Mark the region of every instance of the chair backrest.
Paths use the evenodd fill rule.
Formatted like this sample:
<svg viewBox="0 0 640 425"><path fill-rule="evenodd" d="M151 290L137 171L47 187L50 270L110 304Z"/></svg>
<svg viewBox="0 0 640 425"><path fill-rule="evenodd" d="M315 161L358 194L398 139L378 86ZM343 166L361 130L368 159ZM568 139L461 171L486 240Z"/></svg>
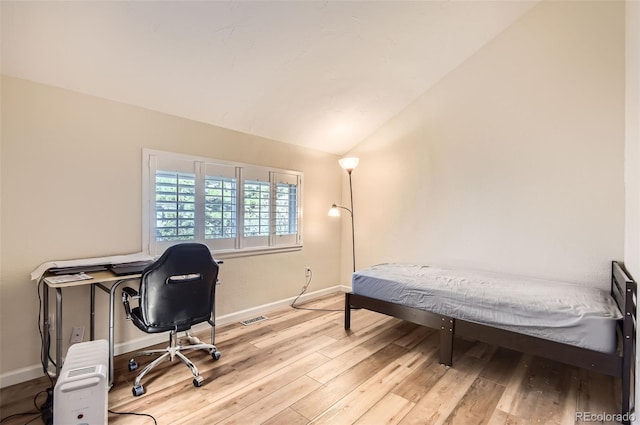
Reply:
<svg viewBox="0 0 640 425"><path fill-rule="evenodd" d="M215 289L218 273L218 265L213 259L209 250L205 245L194 243L186 243L172 246L165 251L161 257L142 272L140 288L140 312L143 320L148 327L158 330L173 330L182 331L188 329L195 324L210 320L214 311Z"/></svg>

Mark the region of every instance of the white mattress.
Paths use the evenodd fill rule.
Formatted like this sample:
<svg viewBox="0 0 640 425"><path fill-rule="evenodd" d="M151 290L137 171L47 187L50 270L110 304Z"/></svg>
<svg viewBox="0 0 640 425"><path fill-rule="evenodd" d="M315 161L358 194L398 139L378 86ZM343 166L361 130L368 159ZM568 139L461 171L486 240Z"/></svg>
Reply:
<svg viewBox="0 0 640 425"><path fill-rule="evenodd" d="M616 351L616 322L622 315L608 292L599 289L575 284L480 271L457 270L409 264L388 263L361 270L353 274L353 293L408 306L455 318L594 350L611 353Z"/></svg>

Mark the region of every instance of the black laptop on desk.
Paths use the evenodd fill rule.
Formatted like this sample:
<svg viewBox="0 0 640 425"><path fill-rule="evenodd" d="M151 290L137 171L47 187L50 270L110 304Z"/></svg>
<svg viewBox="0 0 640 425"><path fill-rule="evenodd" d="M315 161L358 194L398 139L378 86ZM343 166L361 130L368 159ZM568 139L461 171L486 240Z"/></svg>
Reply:
<svg viewBox="0 0 640 425"><path fill-rule="evenodd" d="M152 261L136 261L138 262L133 262L116 264L110 265L109 268L115 275L120 276L126 275L139 274L148 266L154 262Z"/></svg>

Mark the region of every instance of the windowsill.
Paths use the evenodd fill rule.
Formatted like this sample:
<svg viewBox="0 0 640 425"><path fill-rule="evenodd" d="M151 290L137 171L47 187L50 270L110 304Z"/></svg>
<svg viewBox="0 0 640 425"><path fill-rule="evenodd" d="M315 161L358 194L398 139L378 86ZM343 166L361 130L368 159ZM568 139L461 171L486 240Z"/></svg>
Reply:
<svg viewBox="0 0 640 425"><path fill-rule="evenodd" d="M248 248L240 250L220 250L212 252L214 258L223 260L224 259L271 254L301 251L304 245L288 245L290 246L276 247L262 247Z"/></svg>

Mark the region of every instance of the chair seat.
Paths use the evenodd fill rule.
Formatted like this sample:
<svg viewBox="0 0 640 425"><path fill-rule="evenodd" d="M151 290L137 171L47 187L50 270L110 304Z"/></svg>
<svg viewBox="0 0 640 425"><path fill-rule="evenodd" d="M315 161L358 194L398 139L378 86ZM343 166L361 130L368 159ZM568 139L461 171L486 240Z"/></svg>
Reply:
<svg viewBox="0 0 640 425"><path fill-rule="evenodd" d="M156 324L148 324L143 321L141 314L140 307L136 307L131 310L131 318L134 325L144 332L149 333L160 333L170 331L178 331L176 332L185 331L191 329L191 323L186 323L180 324L176 323Z"/></svg>

